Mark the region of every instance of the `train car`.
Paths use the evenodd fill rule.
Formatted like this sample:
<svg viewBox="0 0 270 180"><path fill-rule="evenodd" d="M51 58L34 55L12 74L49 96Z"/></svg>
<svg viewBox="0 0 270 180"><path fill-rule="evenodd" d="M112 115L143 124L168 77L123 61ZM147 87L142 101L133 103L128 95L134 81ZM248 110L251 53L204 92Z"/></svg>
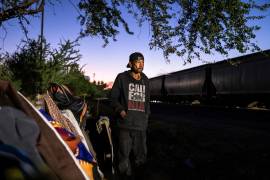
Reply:
<svg viewBox="0 0 270 180"><path fill-rule="evenodd" d="M211 66L212 74L211 72L212 81L216 89L216 94L217 100L223 103L230 104L245 105L255 101L262 102L266 103L269 102L270 88L270 50L264 51L227 60L216 63Z"/></svg>
<svg viewBox="0 0 270 180"><path fill-rule="evenodd" d="M150 79L149 86L150 86L150 90L151 100L156 101L162 101L166 100L164 98L166 97L166 93L164 87L164 81L166 77L166 75L161 75L163 76L158 76Z"/></svg>
<svg viewBox="0 0 270 180"><path fill-rule="evenodd" d="M151 99L174 102L180 102L184 100L192 101L196 99L203 103L232 104L245 105L254 101L265 102L270 102L270 50L260 52L230 59L211 64L204 65L176 72L162 76L155 77L150 79L151 89Z"/></svg>
<svg viewBox="0 0 270 180"><path fill-rule="evenodd" d="M198 67L192 68L185 70L172 73L166 76L166 77L164 81L164 88L166 92L167 98L170 101L183 101L195 99L199 99L203 94L203 87L206 81L206 74L207 66L203 65Z"/></svg>

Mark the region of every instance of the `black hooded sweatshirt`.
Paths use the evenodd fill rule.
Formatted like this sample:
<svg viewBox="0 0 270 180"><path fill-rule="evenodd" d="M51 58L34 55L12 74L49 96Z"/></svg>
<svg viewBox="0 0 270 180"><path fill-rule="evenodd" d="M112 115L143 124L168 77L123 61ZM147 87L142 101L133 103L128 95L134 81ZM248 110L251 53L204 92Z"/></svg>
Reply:
<svg viewBox="0 0 270 180"><path fill-rule="evenodd" d="M148 123L148 118L150 113L149 98L150 100L149 80L145 74L141 73L141 79L139 80L134 79L131 74L131 71L125 71L125 72L118 74L113 85L111 93L111 104L115 111L117 115L117 126L120 128L135 130L146 130ZM127 114L123 119L120 115L121 110L126 110Z"/></svg>

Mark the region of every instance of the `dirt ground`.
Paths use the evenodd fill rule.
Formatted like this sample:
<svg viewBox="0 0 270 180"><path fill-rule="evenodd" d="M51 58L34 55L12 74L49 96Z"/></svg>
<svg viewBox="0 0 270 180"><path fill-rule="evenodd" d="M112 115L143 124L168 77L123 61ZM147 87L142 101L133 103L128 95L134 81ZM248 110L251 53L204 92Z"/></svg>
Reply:
<svg viewBox="0 0 270 180"><path fill-rule="evenodd" d="M148 141L148 160L143 172L142 170L138 179L173 180L224 180L244 178L245 179L251 179L270 180L270 130L269 122L259 125L255 121L247 123L244 120L238 121L228 115L221 114L222 118L216 115L202 114L195 112L183 112L177 115L176 114L164 113L153 113L149 122Z"/></svg>
<svg viewBox="0 0 270 180"><path fill-rule="evenodd" d="M148 159L146 164L135 179L146 180L218 180L247 179L270 180L270 112L263 113L259 112L253 113L242 112L238 113L228 111L208 109L205 110L188 108L151 106L152 113L149 122L147 146L148 146ZM112 180L119 179L117 176L113 176Z"/></svg>

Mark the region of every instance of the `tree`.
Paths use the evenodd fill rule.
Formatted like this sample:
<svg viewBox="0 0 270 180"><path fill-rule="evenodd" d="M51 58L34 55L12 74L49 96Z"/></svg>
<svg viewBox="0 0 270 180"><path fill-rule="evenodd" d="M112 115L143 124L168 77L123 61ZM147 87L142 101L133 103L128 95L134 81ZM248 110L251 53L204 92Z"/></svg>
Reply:
<svg viewBox="0 0 270 180"><path fill-rule="evenodd" d="M20 18L24 19L24 16L27 15L33 15L37 13L42 11L43 7L42 0L2 0L1 2L0 11L1 9L0 16L0 22L6 21L6 20L14 18ZM33 8L34 4L37 7Z"/></svg>
<svg viewBox="0 0 270 180"><path fill-rule="evenodd" d="M93 84L86 79L82 70L83 68L77 62L80 60L81 56L77 47L78 46L77 42L70 41L60 42L58 48L51 49L50 44L46 43L46 40L43 41L45 45L42 60L39 55L40 46L40 42L30 38L30 40L21 42L22 44L17 51L11 54L7 53L0 56L0 79L8 80L12 81L23 94L34 97L38 93L44 93L48 88L51 82L55 83L64 84L71 88L75 95L82 96L91 95L92 98L104 96L103 89L104 83L100 81L99 85Z"/></svg>
<svg viewBox="0 0 270 180"><path fill-rule="evenodd" d="M44 89L46 89L48 85L47 83L50 82L64 83L66 76L71 70L72 69L79 69L79 65L77 62L80 60L81 56L78 49L76 49L78 45L77 41L73 41L67 40L67 41L59 43L59 47L58 49L56 48L52 50L50 49L48 52L48 56L45 56L46 62L46 68L44 71L43 75Z"/></svg>
<svg viewBox="0 0 270 180"><path fill-rule="evenodd" d="M259 4L254 0L174 0L82 0L78 0L77 8L80 14L78 17L82 27L80 34L80 38L88 36L101 36L106 44L112 39L114 42L122 25L128 34L133 34L122 13L124 7L137 21L140 27L144 22L148 22L151 28L152 36L149 43L150 49L156 48L162 50L165 58L168 59L170 54L187 57L186 61L190 62L195 57L200 58L200 52L210 54L214 51L227 55L229 50L235 49L242 53L248 50L258 50L259 48L256 44L251 41L255 38L255 31L259 29L257 25L251 26L247 25L249 20L260 19L264 17L260 15L256 16L251 15L252 10L264 11L270 8L270 3ZM2 22L12 18L17 18L26 20L26 15L30 15L39 12L42 0L11 0L7 1L1 1L0 12L0 21ZM32 10L33 7L39 7Z"/></svg>
<svg viewBox="0 0 270 180"><path fill-rule="evenodd" d="M34 40L30 40L28 41L23 41L24 44L20 47L18 49L15 53L11 54L6 54L4 61L4 63L8 70L11 71L15 80L20 80L21 84L22 92L28 95L37 94L35 93L41 92L42 88L41 86L42 84L42 74L44 69L46 65L44 59L40 60L39 56L40 48L40 44L38 41ZM47 52L48 48L49 48L47 44L45 49Z"/></svg>
<svg viewBox="0 0 270 180"><path fill-rule="evenodd" d="M13 85L18 89L19 89L21 85L21 81L20 80L16 80L13 73L12 72L7 66L4 62L5 58L6 60L7 54L3 54L1 55L0 56L0 78L1 80L5 80L13 82Z"/></svg>

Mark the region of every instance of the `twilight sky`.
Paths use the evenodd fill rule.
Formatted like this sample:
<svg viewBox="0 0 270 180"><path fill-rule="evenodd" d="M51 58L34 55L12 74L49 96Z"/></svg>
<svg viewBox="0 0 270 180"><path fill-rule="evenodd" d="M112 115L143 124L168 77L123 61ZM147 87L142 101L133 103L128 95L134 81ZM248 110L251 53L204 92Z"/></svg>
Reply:
<svg viewBox="0 0 270 180"><path fill-rule="evenodd" d="M90 76L91 80L102 80L106 82L113 81L118 73L127 70L126 65L127 64L129 55L133 52L138 51L143 53L145 57L145 66L144 73L149 77L153 77L162 74L185 69L203 64L203 62L199 62L194 59L192 63L184 66L181 58L174 56L170 56L170 63L166 62L162 54L162 50L150 50L148 44L151 37L149 27L146 23L143 27L138 28L130 17L126 19L130 22L130 28L134 33L134 35L129 35L123 31L117 36L117 41L115 42L111 41L107 47L103 48L103 40L99 37L86 38L80 41L79 49L82 56L80 63L81 65L85 65L84 70L86 75ZM64 0L62 4L57 4L53 7L49 5L45 7L45 15L44 36L51 45L51 46L56 48L61 40L73 40L77 37L80 30L80 26L78 20L75 18L79 15L72 5L66 0ZM22 32L17 25L16 21L12 20L5 23L5 30L0 28L0 52L14 52L21 39L25 38ZM262 20L258 20L254 22L262 28L258 31L257 31L255 40L262 50L270 49L270 11L263 13L268 16ZM33 18L29 27L29 38L37 38L40 32L40 18ZM203 55L202 60L210 62L227 59L227 57L215 54L210 56ZM229 53L229 58L230 58L242 55L234 51Z"/></svg>

